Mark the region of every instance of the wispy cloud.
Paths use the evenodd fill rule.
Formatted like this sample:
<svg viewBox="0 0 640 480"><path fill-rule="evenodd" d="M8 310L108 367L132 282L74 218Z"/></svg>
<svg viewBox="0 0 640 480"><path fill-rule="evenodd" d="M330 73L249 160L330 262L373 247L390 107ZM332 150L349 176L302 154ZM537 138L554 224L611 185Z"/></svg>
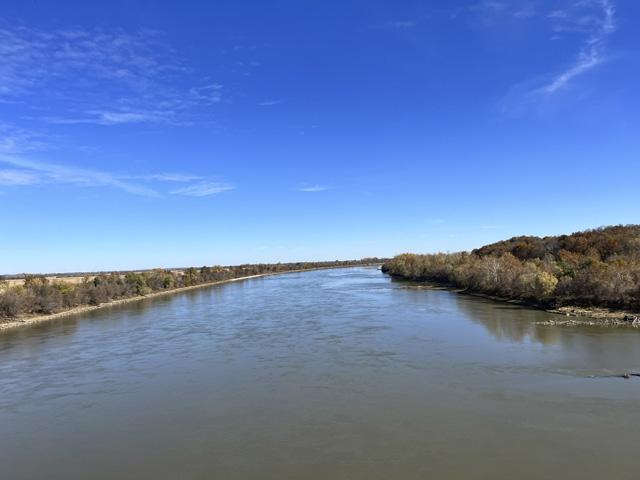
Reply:
<svg viewBox="0 0 640 480"><path fill-rule="evenodd" d="M46 98L47 102L39 102L37 112L42 119L57 124L92 123L100 125L115 125L127 123L181 123L199 108L222 102L224 87L220 84L197 76L180 58L159 32L147 30L131 32L120 29L89 29L81 28L50 30L41 30L19 25L0 23L0 100L30 103L33 98Z"/></svg>
<svg viewBox="0 0 640 480"><path fill-rule="evenodd" d="M320 185L312 185L310 186L303 186L296 189L297 191L302 192L311 192L309 193L317 192L321 192L326 191L330 189L328 186Z"/></svg>
<svg viewBox="0 0 640 480"><path fill-rule="evenodd" d="M43 149L46 145L42 135L36 132L4 123L0 123L0 154L16 154L37 151Z"/></svg>
<svg viewBox="0 0 640 480"><path fill-rule="evenodd" d="M170 194L200 197L211 195L234 189L235 187L226 183L211 181L202 176L183 173L158 173L141 175L121 174L92 169L73 166L42 162L14 155L7 155L0 153L0 165L4 164L12 168L0 169L0 185L5 186L23 187L41 184L65 184L80 187L111 187L131 194L152 197L159 197L164 189L161 185L166 183L183 184L180 188L169 190Z"/></svg>
<svg viewBox="0 0 640 480"><path fill-rule="evenodd" d="M565 70L558 74L548 83L535 92L546 94L552 94L566 86L574 78L590 70L605 61L605 41L608 36L615 32L616 28L615 15L615 9L610 0L599 0L583 1L578 4L583 6L595 6L601 10L601 15L580 16L576 18L570 15L558 18L556 10L555 19L561 18L561 23L555 27L556 32L571 27L580 31L584 28L589 29L588 37L583 44L576 60Z"/></svg>
<svg viewBox="0 0 640 480"><path fill-rule="evenodd" d="M5 170L0 169L0 186L20 186L31 185L35 184L39 182L38 176L31 173L27 171L20 170L4 169Z"/></svg>
<svg viewBox="0 0 640 480"><path fill-rule="evenodd" d="M270 99L272 100L268 100L262 101L257 103L258 106L272 106L280 104L284 102L284 100L282 99Z"/></svg>
<svg viewBox="0 0 640 480"><path fill-rule="evenodd" d="M235 189L234 185L218 182L199 182L199 183L185 187L180 188L170 191L171 194L188 196L201 197L217 194Z"/></svg>
<svg viewBox="0 0 640 480"><path fill-rule="evenodd" d="M0 155L0 162L11 166L20 168L23 175L28 175L33 181L28 184L43 182L62 183L86 187L112 187L132 194L152 197L160 195L155 190L143 185L123 180L108 172L49 163L45 163L15 156Z"/></svg>
<svg viewBox="0 0 640 480"><path fill-rule="evenodd" d="M519 115L527 110L553 98L557 94L564 90L568 90L574 80L606 62L608 58L606 44L608 37L616 31L615 6L611 0L581 0L573 3L569 8L561 10L556 9L548 13L546 17L554 34L552 40L561 40L563 35L580 35L584 37L574 60L563 69L553 74L542 74L536 78L526 80L512 87L500 102L499 106L503 113L511 115Z"/></svg>
<svg viewBox="0 0 640 480"><path fill-rule="evenodd" d="M395 21L391 21L386 23L385 26L386 28L397 29L411 29L417 26L418 22L417 21L409 20L397 20Z"/></svg>
<svg viewBox="0 0 640 480"><path fill-rule="evenodd" d="M536 16L537 13L536 6L531 0L483 0L460 7L456 7L448 12L450 18L466 18L473 24L479 24L484 26L491 25L502 22L506 19L519 20L528 19Z"/></svg>
<svg viewBox="0 0 640 480"><path fill-rule="evenodd" d="M158 174L153 174L136 176L128 177L134 179L139 179L151 181L170 182L183 183L201 180L205 180L202 176L180 173L160 173Z"/></svg>
<svg viewBox="0 0 640 480"><path fill-rule="evenodd" d="M42 117L41 119L51 124L66 125L85 124L108 125L114 125L138 123L175 123L175 111L149 110L121 110L117 111L99 110L88 110L79 114L73 113L66 117L54 116Z"/></svg>
<svg viewBox="0 0 640 480"><path fill-rule="evenodd" d="M535 90L531 93L552 94L564 87L574 78L584 73L603 62L604 58L600 48L589 48L586 50L580 52L576 62L565 71L556 76L552 81L542 87Z"/></svg>
<svg viewBox="0 0 640 480"><path fill-rule="evenodd" d="M190 100L206 104L215 104L221 102L223 98L223 92L224 86L221 84L215 83L196 87L192 87L189 91L189 96Z"/></svg>

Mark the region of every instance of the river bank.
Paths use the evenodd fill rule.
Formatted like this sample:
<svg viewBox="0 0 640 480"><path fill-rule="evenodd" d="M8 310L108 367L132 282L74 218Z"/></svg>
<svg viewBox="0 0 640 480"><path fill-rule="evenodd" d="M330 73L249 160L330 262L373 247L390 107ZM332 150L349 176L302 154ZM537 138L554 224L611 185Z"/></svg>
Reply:
<svg viewBox="0 0 640 480"><path fill-rule="evenodd" d="M609 326L628 325L640 326L640 260L640 225L615 225L570 234L543 237L529 236L513 237L468 251L449 253L418 254L408 253L397 255L383 265L382 271L408 280L431 281L463 289L468 293L492 296L496 299L538 308L570 318L556 321L556 325L605 325Z"/></svg>
<svg viewBox="0 0 640 480"><path fill-rule="evenodd" d="M305 269L292 270L251 275L222 280L218 281L160 291L147 294L114 300L102 303L98 305L83 305L59 312L45 315L25 316L19 317L8 321L0 322L0 332L7 330L23 327L32 326L36 324L68 317L124 304L198 289L245 280L263 277L286 274L318 270L322 270L340 268L351 268L355 266L378 266L381 264L366 264L364 265L348 265L337 267L317 267Z"/></svg>
<svg viewBox="0 0 640 480"><path fill-rule="evenodd" d="M419 288L433 290L445 290L460 294L482 298L497 302L504 303L541 310L558 316L558 320L552 319L536 323L540 325L557 326L580 326L627 327L640 328L640 313L624 310L615 310L598 307L587 307L571 306L551 307L533 302L476 292L449 285L430 282L421 282L413 280L406 280L405 278L386 273L398 281L406 281L410 283L410 288Z"/></svg>

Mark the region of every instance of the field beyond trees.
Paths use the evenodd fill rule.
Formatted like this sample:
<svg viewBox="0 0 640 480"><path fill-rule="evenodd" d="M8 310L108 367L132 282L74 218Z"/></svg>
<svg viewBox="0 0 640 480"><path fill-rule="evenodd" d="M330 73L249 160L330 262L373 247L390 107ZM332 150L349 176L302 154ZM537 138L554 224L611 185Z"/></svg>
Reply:
<svg viewBox="0 0 640 480"><path fill-rule="evenodd" d="M420 255L407 253L396 256L383 265L383 271L399 278L438 283L508 299L515 299L547 307L576 306L618 309L640 310L640 225L620 225L589 230L566 235L544 237L522 236L484 246L471 252Z"/></svg>
<svg viewBox="0 0 640 480"><path fill-rule="evenodd" d="M324 268L377 264L383 262L377 258L366 258L361 260L341 261L284 263L272 264L249 264L237 266L207 266L177 270L158 269L139 272L117 272L86 275L79 281L77 276L68 277L72 281L65 281L64 277L52 279L42 275L24 275L20 278L0 279L0 322L14 319L22 316L51 314L81 306L95 306L112 301L144 296L148 294L172 290L256 275Z"/></svg>

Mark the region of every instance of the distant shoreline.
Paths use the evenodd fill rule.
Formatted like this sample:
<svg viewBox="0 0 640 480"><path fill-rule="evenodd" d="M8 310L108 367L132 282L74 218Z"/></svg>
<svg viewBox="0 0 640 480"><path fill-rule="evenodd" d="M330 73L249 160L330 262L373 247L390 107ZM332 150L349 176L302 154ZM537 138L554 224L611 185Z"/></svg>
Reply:
<svg viewBox="0 0 640 480"><path fill-rule="evenodd" d="M224 284L258 278L263 277L294 273L331 269L381 266L380 262L375 264L359 264L339 266L315 267L306 269L290 270L278 272L271 272L246 276L189 286L170 289L152 293L114 300L102 303L98 305L83 305L59 312L43 315L27 316L0 323L0 332L17 328L31 326L42 323L111 307L119 305L193 290Z"/></svg>

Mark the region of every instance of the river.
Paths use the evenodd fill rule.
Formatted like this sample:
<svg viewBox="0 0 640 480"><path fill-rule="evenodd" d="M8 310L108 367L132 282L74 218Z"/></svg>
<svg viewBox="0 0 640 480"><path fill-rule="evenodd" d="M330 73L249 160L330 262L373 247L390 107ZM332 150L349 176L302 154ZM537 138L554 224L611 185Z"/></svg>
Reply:
<svg viewBox="0 0 640 480"><path fill-rule="evenodd" d="M428 290L390 279L375 268L349 268L286 274L231 283L113 307L0 334L0 478L5 479L395 479L636 479L640 470L640 379L596 377L640 370L640 331L624 328L557 327L537 325L551 314L440 290Z"/></svg>

